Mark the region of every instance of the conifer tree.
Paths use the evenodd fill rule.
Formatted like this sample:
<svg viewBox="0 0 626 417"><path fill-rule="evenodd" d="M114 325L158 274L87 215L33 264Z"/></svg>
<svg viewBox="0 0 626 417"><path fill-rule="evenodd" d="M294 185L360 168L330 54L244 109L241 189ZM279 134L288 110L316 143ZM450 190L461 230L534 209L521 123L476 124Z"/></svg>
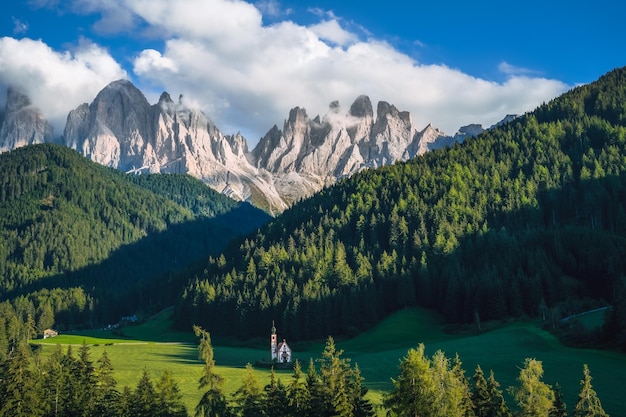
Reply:
<svg viewBox="0 0 626 417"><path fill-rule="evenodd" d="M476 417L491 417L492 413L492 406L491 399L487 385L487 381L484 376L481 366L477 364L473 378L472 400L474 408L474 413Z"/></svg>
<svg viewBox="0 0 626 417"><path fill-rule="evenodd" d="M424 345L420 344L417 349L411 349L400 365L400 373L397 379L392 379L395 388L384 397L384 404L393 413L399 416L460 417L474 417L473 403L468 381L462 368L462 364L457 354L452 363L441 350L436 351L430 359L424 353Z"/></svg>
<svg viewBox="0 0 626 417"><path fill-rule="evenodd" d="M321 376L326 398L330 401L326 404L332 415L345 416L351 416L353 413L353 403L349 391L349 380L351 377L351 371L348 359L340 358L344 350L337 350L333 338L329 336L326 343L321 359L319 359Z"/></svg>
<svg viewBox="0 0 626 417"><path fill-rule="evenodd" d="M242 384L234 394L235 403L241 417L262 417L265 415L264 410L264 400L262 391L259 385L255 374L251 364L247 362L246 370L242 379Z"/></svg>
<svg viewBox="0 0 626 417"><path fill-rule="evenodd" d="M376 415L373 405L370 400L365 398L369 390L362 384L364 379L361 375L359 367L355 364L352 374L353 376L351 384L351 396L353 400L353 413L354 417L372 417Z"/></svg>
<svg viewBox="0 0 626 417"><path fill-rule="evenodd" d="M156 401L158 412L157 417L187 417L187 411L183 401L183 396L176 381L174 380L170 371L164 370L155 386L156 390Z"/></svg>
<svg viewBox="0 0 626 417"><path fill-rule="evenodd" d="M65 354L60 360L61 376L61 393L59 401L59 409L64 411L62 412L69 415L79 415L81 411L81 405L80 400L82 387L80 387L78 382L80 377L80 366L78 360L74 357L72 345L69 345Z"/></svg>
<svg viewBox="0 0 626 417"><path fill-rule="evenodd" d="M567 417L566 403L564 401L561 390L560 386L557 382L554 389L555 397L554 404L551 410L550 409L549 417Z"/></svg>
<svg viewBox="0 0 626 417"><path fill-rule="evenodd" d="M30 358L27 344L24 342L17 344L9 354L7 358L0 368L0 398L0 417L37 417L44 415L44 405L40 401L41 396L39 380L36 374L30 370Z"/></svg>
<svg viewBox="0 0 626 417"><path fill-rule="evenodd" d="M133 411L134 395L132 391L128 386L124 386L121 393L119 398L118 411L117 417L134 417Z"/></svg>
<svg viewBox="0 0 626 417"><path fill-rule="evenodd" d="M62 392L65 377L62 370L61 361L63 357L63 352L60 345L56 345L55 349L42 366L42 399L46 406L46 411L52 415L57 416L63 408L62 397Z"/></svg>
<svg viewBox="0 0 626 417"><path fill-rule="evenodd" d="M289 406L292 415L299 415L297 416L305 415L310 396L308 391L305 377L301 369L301 365L297 359L294 364L292 379L287 387Z"/></svg>
<svg viewBox="0 0 626 417"><path fill-rule="evenodd" d="M152 417L156 416L159 410L158 409L156 399L156 392L153 384L148 374L147 370L144 370L133 395L133 399L131 409L133 417Z"/></svg>
<svg viewBox="0 0 626 417"><path fill-rule="evenodd" d="M400 362L400 372L397 379L392 379L394 389L385 395L384 401L384 405L395 415L399 417L408 417L434 415L432 407L434 399L434 382L429 371L431 366L431 361L426 357L424 344L419 344L417 349L410 349L407 354Z"/></svg>
<svg viewBox="0 0 626 417"><path fill-rule="evenodd" d="M104 417L112 417L116 416L119 408L120 394L116 389L117 383L113 375L113 366L105 349L97 362L95 373L96 378L94 415Z"/></svg>
<svg viewBox="0 0 626 417"><path fill-rule="evenodd" d="M215 373L215 366L214 355L210 335L207 331L198 326L194 326L193 328L196 336L200 338L199 351L199 357L204 363L203 371L199 383L199 389L208 388L201 398L196 408L195 417L231 417L232 413L221 388L224 379L219 375Z"/></svg>
<svg viewBox="0 0 626 417"><path fill-rule="evenodd" d="M590 373L587 364L583 364L583 378L581 381L581 385L577 402L574 411L574 417L609 417L603 409L600 401L595 391L592 387Z"/></svg>
<svg viewBox="0 0 626 417"><path fill-rule="evenodd" d="M328 400L325 395L325 390L321 380L317 372L313 359L311 358L308 366L306 378L306 387L308 394L308 401L305 410L305 415L308 417L316 417L325 416L328 409Z"/></svg>
<svg viewBox="0 0 626 417"><path fill-rule="evenodd" d="M267 416L284 416L288 414L289 410L289 400L286 387L283 384L280 379L277 378L274 368L272 368L271 371L269 383L264 387L265 399L264 403L265 407L264 411Z"/></svg>
<svg viewBox="0 0 626 417"><path fill-rule="evenodd" d="M95 389L97 384L96 381L95 369L90 358L90 349L84 340L81 346L76 364L77 368L76 376L78 389L77 388L78 400L78 404L82 415L87 416L92 414L95 407L95 402L96 396Z"/></svg>
<svg viewBox="0 0 626 417"><path fill-rule="evenodd" d="M452 403L456 411L449 415L457 415L465 417L474 417L472 397L468 379L465 374L459 355L456 352L449 374L450 386L455 388L452 392Z"/></svg>
<svg viewBox="0 0 626 417"><path fill-rule="evenodd" d="M490 399L491 408L491 412L490 417L511 417L511 413L508 407L504 398L502 390L500 390L500 384L496 381L493 370L491 369L489 377L487 380L487 387Z"/></svg>

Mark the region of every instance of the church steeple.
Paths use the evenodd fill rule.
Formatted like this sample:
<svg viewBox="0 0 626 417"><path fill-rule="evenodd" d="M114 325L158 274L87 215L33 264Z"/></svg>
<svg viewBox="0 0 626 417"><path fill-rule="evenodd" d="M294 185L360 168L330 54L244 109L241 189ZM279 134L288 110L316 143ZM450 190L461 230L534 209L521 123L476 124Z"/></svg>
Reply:
<svg viewBox="0 0 626 417"><path fill-rule="evenodd" d="M276 330L274 321L272 321L271 335L270 342L271 360L275 360L276 359L278 354L277 349L277 332Z"/></svg>

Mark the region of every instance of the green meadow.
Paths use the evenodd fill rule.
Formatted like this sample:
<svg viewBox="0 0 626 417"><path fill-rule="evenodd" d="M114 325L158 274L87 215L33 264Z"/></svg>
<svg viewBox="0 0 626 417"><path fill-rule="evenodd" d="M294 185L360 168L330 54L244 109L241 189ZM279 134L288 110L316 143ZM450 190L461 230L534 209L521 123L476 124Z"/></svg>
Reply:
<svg viewBox="0 0 626 417"><path fill-rule="evenodd" d="M394 314L369 331L349 340L335 339L337 347L344 350L343 356L357 363L370 390L373 401L380 403L383 393L392 388L391 378L398 376L398 363L411 348L423 342L429 355L440 349L450 358L458 353L470 380L478 363L487 374L492 369L502 389L515 384L524 358L533 358L543 361L545 382L553 385L557 382L561 385L569 411L573 410L577 397L583 364L588 364L593 378L592 383L606 411L613 416L624 414L624 396L626 388L626 355L607 351L571 348L563 345L552 335L530 322L514 322L480 334L447 332L439 317L433 312L421 309L407 309ZM166 310L144 324L123 328L123 337L107 331L98 331L61 335L55 338L36 342L42 346L41 353L44 357L51 352L55 344L91 344L91 358L95 362L105 349L112 360L119 389L126 385L134 389L144 369L156 380L164 369L168 369L179 384L189 411L192 412L201 395L197 387L202 365L198 360L195 339L192 334L171 331L170 312ZM245 347L233 345L232 341L212 339L218 371L225 379L224 389L228 396L240 386L245 364L267 359L269 355L269 340L247 343ZM303 345L293 344L294 356L306 369L310 358L319 358L324 346L324 341ZM259 384L264 385L269 381L269 369L257 369ZM291 371L277 371L279 376L286 385L291 375ZM514 407L512 399L505 394L510 407Z"/></svg>

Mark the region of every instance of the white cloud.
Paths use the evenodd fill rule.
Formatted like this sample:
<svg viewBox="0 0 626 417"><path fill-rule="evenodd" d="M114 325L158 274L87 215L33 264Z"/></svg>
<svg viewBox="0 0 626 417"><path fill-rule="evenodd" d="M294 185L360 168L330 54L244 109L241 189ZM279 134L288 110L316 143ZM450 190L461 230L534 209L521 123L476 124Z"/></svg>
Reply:
<svg viewBox="0 0 626 417"><path fill-rule="evenodd" d="M19 19L18 19L14 17L12 18L14 26L13 33L16 34L20 34L28 32L29 26L27 23L23 22Z"/></svg>
<svg viewBox="0 0 626 417"><path fill-rule="evenodd" d="M148 49L141 52L139 56L135 60L135 72L139 73L143 73L154 70L174 73L179 72L176 63L172 60L161 55L161 53L153 49Z"/></svg>
<svg viewBox="0 0 626 417"><path fill-rule="evenodd" d="M283 9L279 2L275 0L262 0L254 3L257 8L265 15L275 18L289 15L293 13L293 10L289 8Z"/></svg>
<svg viewBox="0 0 626 417"><path fill-rule="evenodd" d="M135 2L134 11L152 25L172 35L156 59L146 59L146 51L137 57L134 69L137 75L165 88L174 94L182 93L200 103L221 129L230 134L241 129L253 145L274 123L280 126L292 106L306 107L310 116L327 113L328 103L336 99L346 108L361 94L368 94L375 105L378 100L384 100L410 112L418 127L431 123L452 135L462 124L479 123L489 125L498 121L507 113L523 113L563 92L568 87L557 80L517 76L521 71L507 64L500 66L509 76L506 82L498 83L476 78L442 65L421 65L386 43L371 39L359 41L358 36L342 28L336 16L320 9L310 9L324 20L308 28L288 20L267 27L262 24L260 11L249 4L241 1L210 0L207 7L190 7L183 11L174 0L145 0Z"/></svg>
<svg viewBox="0 0 626 417"><path fill-rule="evenodd" d="M112 57L103 49L93 44L82 42L75 52L57 52L41 41L24 38L20 40L8 37L0 38L0 86L5 88L10 85L19 86L26 92L36 106L40 108L53 124L56 134L61 134L69 111L84 102L91 102L99 91L107 84L116 79L128 77L126 73Z"/></svg>
<svg viewBox="0 0 626 417"><path fill-rule="evenodd" d="M461 125L472 123L493 124L509 113L523 113L563 92L568 86L558 81L537 77L536 73L502 62L498 69L506 75L505 82L496 82L474 77L441 64L424 65L385 42L375 39L356 24L350 24L358 33L347 29L343 20L332 12L319 9L309 9L320 21L308 27L286 19L270 25L263 23L263 14L276 18L282 12L276 0L261 0L256 5L240 0L75 0L72 7L85 13L100 13L102 17L95 29L127 32L132 25L162 36L164 48L137 51L133 58L133 68L138 84L155 86L176 96L182 93L189 102L199 103L224 133L242 132L252 145L275 124L281 126L291 107L305 107L309 115L325 114L331 101L338 100L345 109L361 94L369 95L373 103L384 100L410 112L417 127L423 127L430 123L452 135ZM80 68L86 74L74 77L55 71L49 75L42 64L34 71L41 81L32 80L33 89L59 78L61 86L70 88L70 96L81 93L81 101L91 101L100 87L123 72L105 51L93 46L100 54L103 68L93 70L93 64L77 53L60 54L50 50L37 52L60 67ZM25 79L26 63L35 66L38 59L22 57L14 76ZM115 16L115 12L121 13L122 23L105 25L108 18ZM83 80L80 89L72 87L71 78ZM144 91L148 97L157 97L161 91ZM9 78L0 66L0 77ZM21 45L28 50L34 50L33 45Z"/></svg>
<svg viewBox="0 0 626 417"><path fill-rule="evenodd" d="M321 39L329 41L337 45L344 46L355 43L358 39L356 35L347 31L342 28L336 19L324 21L317 24L310 26L309 29L310 30Z"/></svg>
<svg viewBox="0 0 626 417"><path fill-rule="evenodd" d="M499 71L506 75L512 76L525 75L529 75L538 74L538 72L534 70L526 68L515 66L510 64L503 60L498 66Z"/></svg>
<svg viewBox="0 0 626 417"><path fill-rule="evenodd" d="M232 43L237 43L240 39L247 42L254 38L262 24L262 16L260 11L251 4L236 0L187 0L183 3L173 0L127 0L129 8L149 24L155 26L164 31L165 36L201 39L209 45L227 50Z"/></svg>

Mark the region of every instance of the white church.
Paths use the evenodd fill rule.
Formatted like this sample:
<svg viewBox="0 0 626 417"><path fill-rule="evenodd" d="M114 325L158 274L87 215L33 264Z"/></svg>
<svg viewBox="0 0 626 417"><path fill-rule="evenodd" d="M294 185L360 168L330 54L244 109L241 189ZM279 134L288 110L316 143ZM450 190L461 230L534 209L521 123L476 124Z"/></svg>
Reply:
<svg viewBox="0 0 626 417"><path fill-rule="evenodd" d="M272 325L270 345L271 353L271 360L280 363L290 363L292 360L292 352L284 338L282 342L277 343L277 332L273 321Z"/></svg>

